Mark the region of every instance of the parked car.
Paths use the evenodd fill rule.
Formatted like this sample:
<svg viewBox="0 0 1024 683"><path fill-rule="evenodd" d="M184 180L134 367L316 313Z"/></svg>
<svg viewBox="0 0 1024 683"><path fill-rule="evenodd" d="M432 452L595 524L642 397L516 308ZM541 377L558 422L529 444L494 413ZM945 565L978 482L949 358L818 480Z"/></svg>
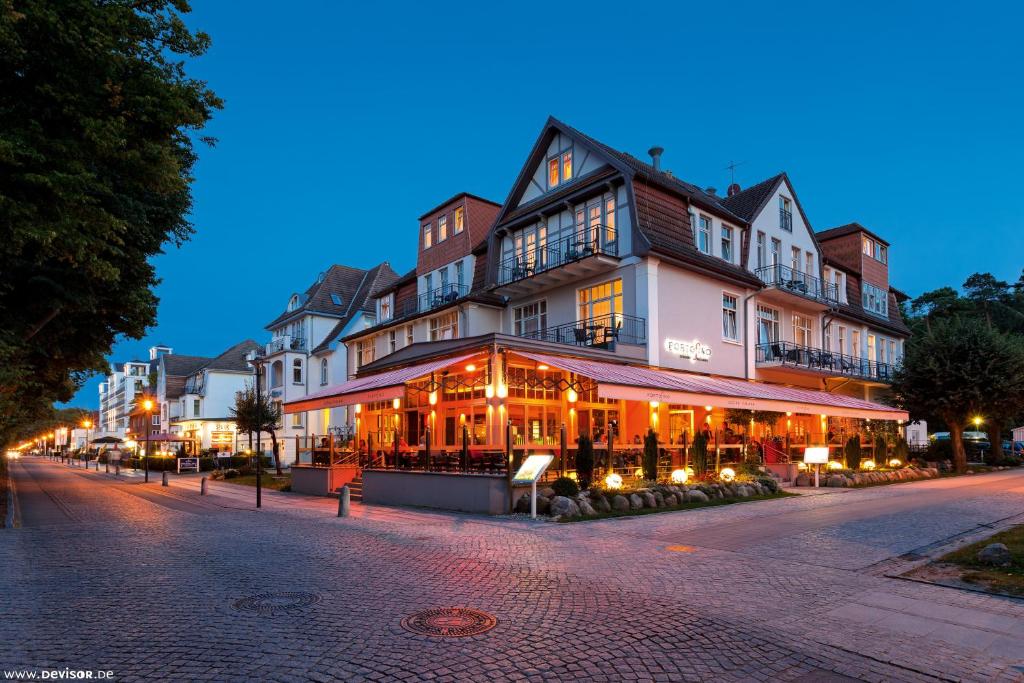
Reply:
<svg viewBox="0 0 1024 683"><path fill-rule="evenodd" d="M991 445L988 436L985 432L975 431L965 431L963 434L963 442L966 454L969 460L981 460L991 449ZM933 442L950 441L950 432L935 432L929 437Z"/></svg>

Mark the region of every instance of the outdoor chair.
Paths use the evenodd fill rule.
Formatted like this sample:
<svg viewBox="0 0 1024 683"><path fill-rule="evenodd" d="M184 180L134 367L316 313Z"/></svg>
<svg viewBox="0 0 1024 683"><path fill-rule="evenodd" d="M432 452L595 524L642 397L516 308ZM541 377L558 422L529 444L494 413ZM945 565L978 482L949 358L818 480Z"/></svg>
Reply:
<svg viewBox="0 0 1024 683"><path fill-rule="evenodd" d="M583 327L574 327L573 329L574 339L577 344L582 345L586 345L588 341L588 331Z"/></svg>

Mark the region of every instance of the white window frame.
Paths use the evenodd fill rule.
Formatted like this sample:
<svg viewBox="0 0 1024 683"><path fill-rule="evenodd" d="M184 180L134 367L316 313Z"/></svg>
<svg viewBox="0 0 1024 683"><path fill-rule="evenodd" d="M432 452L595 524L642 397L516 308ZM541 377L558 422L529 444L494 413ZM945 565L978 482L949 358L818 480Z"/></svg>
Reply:
<svg viewBox="0 0 1024 683"><path fill-rule="evenodd" d="M430 319L430 340L434 341L458 338L458 310L453 310Z"/></svg>
<svg viewBox="0 0 1024 683"><path fill-rule="evenodd" d="M432 221L423 224L422 229L423 249L424 251L430 249L433 245L433 232L432 227L433 225Z"/></svg>
<svg viewBox="0 0 1024 683"><path fill-rule="evenodd" d="M782 341L781 336L781 314L780 309L758 303L756 309L756 331L758 344L769 343L778 343ZM770 339L762 339L761 334L761 324L762 320L767 320L775 334ZM761 314L771 314L767 317Z"/></svg>
<svg viewBox="0 0 1024 683"><path fill-rule="evenodd" d="M443 242L448 238L447 221L447 214L437 217L437 243L439 244Z"/></svg>
<svg viewBox="0 0 1024 683"><path fill-rule="evenodd" d="M734 251L733 247L734 243L733 237L734 233L732 227L723 223L721 226L720 237L721 257L728 262L732 263L734 258Z"/></svg>
<svg viewBox="0 0 1024 683"><path fill-rule="evenodd" d="M697 249L702 253L711 255L711 244L713 228L713 222L711 218L703 214L698 214L698 240Z"/></svg>
<svg viewBox="0 0 1024 683"><path fill-rule="evenodd" d="M397 349L397 331L393 329L388 332L388 347L389 353L394 353Z"/></svg>
<svg viewBox="0 0 1024 683"><path fill-rule="evenodd" d="M724 290L722 292L722 337L724 341L731 343L740 343L739 322L739 309L740 295ZM726 303L727 298L732 300L732 308L727 308ZM732 333L730 336L730 327Z"/></svg>
<svg viewBox="0 0 1024 683"><path fill-rule="evenodd" d="M813 320L810 316L799 313L791 313L791 325L792 339L794 344L805 347L813 347ZM803 332L803 337L802 341L798 337L798 332ZM806 323L800 326L800 322Z"/></svg>
<svg viewBox="0 0 1024 683"><path fill-rule="evenodd" d="M767 249L767 235L762 231L758 231L756 239L756 268L760 269L767 265L768 250Z"/></svg>
<svg viewBox="0 0 1024 683"><path fill-rule="evenodd" d="M297 358L292 361L291 367L292 375L292 385L302 385L304 377L302 359Z"/></svg>
<svg viewBox="0 0 1024 683"><path fill-rule="evenodd" d="M512 316L513 334L518 337L527 334L539 334L543 340L547 325L547 299L539 299L514 307ZM528 330L527 326L531 321L535 323L535 330ZM527 314L527 309L536 309Z"/></svg>
<svg viewBox="0 0 1024 683"><path fill-rule="evenodd" d="M465 207L462 206L454 208L453 235L457 235L463 232L465 225Z"/></svg>

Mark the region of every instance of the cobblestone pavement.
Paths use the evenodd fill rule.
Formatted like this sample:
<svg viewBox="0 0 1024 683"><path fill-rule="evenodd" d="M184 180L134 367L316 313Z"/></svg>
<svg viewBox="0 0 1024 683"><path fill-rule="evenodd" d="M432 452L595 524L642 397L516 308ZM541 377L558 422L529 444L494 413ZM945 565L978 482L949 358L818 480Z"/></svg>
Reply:
<svg viewBox="0 0 1024 683"><path fill-rule="evenodd" d="M950 538L1009 522L1024 510L1024 473L998 473L633 518L563 525L359 506L345 520L333 516L334 501L267 492L264 510L252 510L253 490L221 484L200 499L195 478L175 479L171 488L93 472L28 458L14 467L23 520L23 528L0 531L0 670L113 670L116 680L428 680L825 681L1024 680L1024 602L890 578L905 560ZM493 630L463 639L409 634L399 622L417 610L455 606L480 609L498 618ZM256 611L236 608L239 599L280 592L314 595L301 607Z"/></svg>

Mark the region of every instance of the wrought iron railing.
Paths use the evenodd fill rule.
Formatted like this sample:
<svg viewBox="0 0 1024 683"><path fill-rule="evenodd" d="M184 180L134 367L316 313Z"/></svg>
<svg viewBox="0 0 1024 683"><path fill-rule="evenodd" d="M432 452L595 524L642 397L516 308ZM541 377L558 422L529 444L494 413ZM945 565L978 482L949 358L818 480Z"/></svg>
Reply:
<svg viewBox="0 0 1024 683"><path fill-rule="evenodd" d="M461 284L446 284L423 293L418 296L417 303L417 312L425 312L445 305L453 302L469 294L469 287Z"/></svg>
<svg viewBox="0 0 1024 683"><path fill-rule="evenodd" d="M596 255L618 256L617 232L614 228L602 225L594 225L565 237L554 239L502 260L499 265L497 282L500 286L530 277L536 274Z"/></svg>
<svg viewBox="0 0 1024 683"><path fill-rule="evenodd" d="M286 336L283 336L272 339L266 346L266 356L286 350L304 351L307 347L307 343L305 339L296 337Z"/></svg>
<svg viewBox="0 0 1024 683"><path fill-rule="evenodd" d="M780 207L779 211L780 213L780 228L789 232L792 232L792 212Z"/></svg>
<svg viewBox="0 0 1024 683"><path fill-rule="evenodd" d="M888 382L892 381L894 367L890 364L807 346L799 345L789 342L781 341L757 344L755 363L762 366L768 365L794 367L866 379Z"/></svg>
<svg viewBox="0 0 1024 683"><path fill-rule="evenodd" d="M760 267L755 270L757 277L767 285L775 287L781 290L789 291L804 297L815 300L837 303L839 299L837 284L826 282L812 275L798 271L788 266L778 264Z"/></svg>
<svg viewBox="0 0 1024 683"><path fill-rule="evenodd" d="M516 332L517 336L557 343L600 348L613 348L616 343L643 345L647 343L646 319L638 317L613 313L555 326L549 326L539 330Z"/></svg>

